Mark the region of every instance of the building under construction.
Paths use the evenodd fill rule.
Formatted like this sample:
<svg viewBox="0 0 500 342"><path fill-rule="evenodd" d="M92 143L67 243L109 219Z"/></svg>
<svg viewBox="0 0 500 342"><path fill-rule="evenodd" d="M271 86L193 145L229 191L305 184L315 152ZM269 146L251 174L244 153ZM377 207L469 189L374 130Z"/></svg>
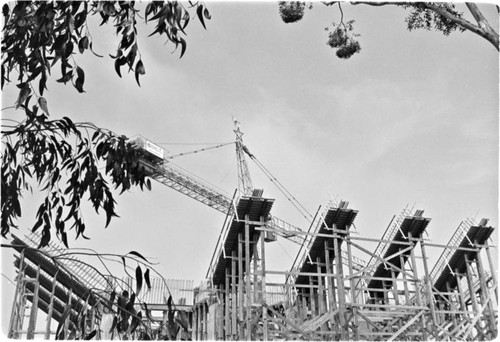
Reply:
<svg viewBox="0 0 500 342"><path fill-rule="evenodd" d="M22 238L14 237L12 244L16 250L17 286L10 319L9 337L32 339L38 333L49 339L55 332L51 330L51 320L58 321L58 337L105 339L123 338L132 339L235 340L490 340L497 336L497 308L498 296L495 263L496 251L492 251L491 238L494 228L488 225L488 219L464 219L446 244L433 241L426 231L431 221L421 209L407 207L394 216L379 239L364 237L354 228L358 211L346 201L331 202L319 208L307 229L300 229L272 215L274 199L263 197L263 191L252 187L244 155L255 158L242 143L242 134L236 125L236 147L239 171L239 192L229 198L170 164L152 143L140 137L133 142L144 155L143 165L152 178L223 213L225 220L204 281L195 287L193 281L153 279L146 290L128 308L135 318L134 329L116 323L123 311L109 294L116 286L90 267L71 259L61 261L51 258L60 251L53 245L37 251L37 235ZM287 239L300 245L299 252L287 270L270 269L266 264L266 250L278 239ZM36 315L39 310L46 313L46 324L41 328ZM430 250L441 255L435 264L429 264ZM128 289L134 289L134 279L125 279Z"/></svg>

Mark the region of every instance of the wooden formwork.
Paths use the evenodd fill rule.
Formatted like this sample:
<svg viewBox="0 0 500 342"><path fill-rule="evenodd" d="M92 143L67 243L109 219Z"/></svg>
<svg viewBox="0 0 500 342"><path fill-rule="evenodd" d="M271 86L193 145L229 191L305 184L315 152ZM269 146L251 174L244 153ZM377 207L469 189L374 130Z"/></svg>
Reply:
<svg viewBox="0 0 500 342"><path fill-rule="evenodd" d="M94 297L84 283L62 265L58 265L48 258L37 251L32 249L25 249L26 245L15 236L14 243L20 252L20 256L16 258L14 264L18 270L18 274L16 278L16 289L13 301L8 334L9 339L34 339L36 335L43 335L43 339L49 339L56 332L50 329L52 319L59 323L59 338L72 339L78 337L72 334L77 324L82 338L97 328L102 312L102 306L98 310L96 297ZM46 313L46 323L42 329L36 329L39 309ZM29 301L31 305L26 316ZM26 327L25 316L28 322Z"/></svg>
<svg viewBox="0 0 500 342"><path fill-rule="evenodd" d="M495 271L488 240L494 229L487 226L487 220L483 219L478 225L465 221L461 224L443 252L442 259L446 261L445 265L437 264L431 273L430 278L433 282L431 288L432 296L430 297L435 304L436 310L435 322L440 328L438 333L440 338L482 340L493 340L497 334L497 306L498 298ZM486 254L487 264L483 261Z"/></svg>
<svg viewBox="0 0 500 342"><path fill-rule="evenodd" d="M423 235L431 219L423 217L422 210L406 209L392 220L381 239L364 237L351 230L358 211L350 209L345 201L318 212L308 232L301 232L304 242L290 271L273 270L266 268L266 249L273 239L269 235L270 228L266 224L273 200L257 197L247 197L238 202L226 221L227 234L222 239L206 283L195 290L193 303L184 303L192 336L179 334L177 338L190 338L194 340L468 340L493 340L497 334L498 291L492 248L488 241L494 229L484 220L478 223L468 220L459 226L447 244L433 244ZM62 265L56 265L35 250L24 247L23 242L16 238L14 242L19 247L15 265L19 269L8 337L33 339L40 332L47 340L51 334L49 323L43 331L36 331L37 309L60 322L65 337L69 337L71 324L81 324L81 313L86 312L85 327L80 337L85 337L85 333L97 329L96 339L108 337L102 329L103 311L98 309L98 299L92 296L84 280L92 277L76 268L72 271ZM153 302L162 302L163 290L144 307L150 317L155 309L163 312L158 321L164 325L169 307L164 303L156 308ZM442 252L432 270L428 263L431 248L436 248ZM283 282L276 282L275 276L283 277ZM27 313L27 302L33 303ZM139 338L136 333L128 338ZM151 290L149 296L157 293Z"/></svg>
<svg viewBox="0 0 500 342"><path fill-rule="evenodd" d="M212 300L201 304L204 309L194 312L203 329L211 328L193 336L200 340L271 340L275 339L336 340L491 340L496 336L497 314L497 290L490 245L486 242L494 228L481 225L472 225L466 238L467 244L433 244L423 236L430 219L423 217L423 211L406 209L392 221L382 239L371 239L353 234L349 229L357 212L348 208L344 201L338 207L328 208L316 223L318 227L306 233L304 258L299 257L290 271L277 271L266 269L265 217L242 220L244 226L238 234L237 247L224 257L230 260L225 268L224 282L212 287ZM436 288L439 271L450 268L456 261L452 258L443 262L441 257L431 271L428 262L429 248L456 251L460 267L449 274L444 287ZM283 300L276 306L266 298L266 276L279 274L286 278L282 284L274 284L283 288ZM365 247L369 242L378 244L376 248ZM248 234L251 227L261 234ZM483 262L485 253L488 262ZM360 260L370 260L363 264Z"/></svg>

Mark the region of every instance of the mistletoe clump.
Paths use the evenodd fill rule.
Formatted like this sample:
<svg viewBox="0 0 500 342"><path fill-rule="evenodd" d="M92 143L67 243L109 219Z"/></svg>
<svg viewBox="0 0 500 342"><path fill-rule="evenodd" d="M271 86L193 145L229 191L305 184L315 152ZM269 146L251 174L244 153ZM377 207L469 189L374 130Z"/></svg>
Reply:
<svg viewBox="0 0 500 342"><path fill-rule="evenodd" d="M302 19L304 15L305 6L305 2L291 1L279 1L279 12L282 19L285 23L293 23L298 21Z"/></svg>
<svg viewBox="0 0 500 342"><path fill-rule="evenodd" d="M359 43L356 38L360 35L352 32L353 28L352 23L355 21L350 21L346 23L339 25L329 33L327 43L331 48L335 48L337 49L336 53L337 57L344 59L348 59L361 50L361 47Z"/></svg>
<svg viewBox="0 0 500 342"><path fill-rule="evenodd" d="M356 53L358 53L361 49L359 42L351 39L349 39L347 44L338 49L336 53L337 57L344 59L348 59Z"/></svg>
<svg viewBox="0 0 500 342"><path fill-rule="evenodd" d="M330 47L334 48L338 48L346 44L348 39L348 38L345 32L342 28L338 27L337 28L329 33L329 38L327 43Z"/></svg>

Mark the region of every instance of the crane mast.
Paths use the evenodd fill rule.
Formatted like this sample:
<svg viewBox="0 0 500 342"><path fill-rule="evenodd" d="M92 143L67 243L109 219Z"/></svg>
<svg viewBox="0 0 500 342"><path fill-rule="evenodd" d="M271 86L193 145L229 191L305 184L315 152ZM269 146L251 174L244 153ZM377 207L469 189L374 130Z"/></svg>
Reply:
<svg viewBox="0 0 500 342"><path fill-rule="evenodd" d="M238 121L233 117L234 125L234 132L236 135L236 154L237 158L238 180L238 189L240 196L251 196L253 191L253 187L247 163L245 158L244 153L249 153L248 149L247 149L242 140L243 134L240 129Z"/></svg>

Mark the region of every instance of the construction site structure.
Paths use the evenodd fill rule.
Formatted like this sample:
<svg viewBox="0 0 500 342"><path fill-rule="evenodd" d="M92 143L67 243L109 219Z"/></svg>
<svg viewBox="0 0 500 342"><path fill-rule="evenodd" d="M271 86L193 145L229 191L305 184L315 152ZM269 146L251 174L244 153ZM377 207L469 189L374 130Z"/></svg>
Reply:
<svg viewBox="0 0 500 342"><path fill-rule="evenodd" d="M114 278L105 276L67 250L52 242L46 247L38 249L41 237L37 232L21 238L13 236L12 244L16 253L14 264L18 273L9 326L8 337L14 339L34 339L35 335L43 335L44 339L49 339L55 335L59 339L85 339L89 337L105 340L115 339L120 335L115 331L116 323L114 318L120 310L116 302L110 302L110 296L117 291L117 297L123 292L118 289L132 293L136 285L135 279L128 276L119 282ZM180 329L176 334L181 339L190 339L190 325L195 292L194 281L151 277L149 290L138 294L134 307L137 312L144 312L144 325L148 328L140 327L126 337L134 339L142 339L147 331L150 338L161 339L165 334L169 312L175 311L175 318L184 320L187 329ZM45 324L41 327L38 318L38 309L45 313ZM174 311L169 307L167 297L171 296L175 306ZM53 329L52 321L56 322L60 331Z"/></svg>
<svg viewBox="0 0 500 342"><path fill-rule="evenodd" d="M242 199L238 204L238 217L229 217L224 230L223 254L212 260L209 273L213 294L210 301L204 300L204 311L196 312L193 319L204 323L194 326L193 337L199 340L253 340L294 339L319 340L493 340L497 333L497 288L488 240L493 230L484 218L477 225L470 219L463 222L447 245L432 244L422 236L431 219L423 217L423 211L405 208L390 224L381 240L352 236L350 229L357 214L344 200L334 207L327 207L319 212L290 271L278 271L266 269L265 218L272 206L273 200L256 196ZM427 253L428 248L440 248L444 252L430 272ZM281 301L271 303L266 293L274 288L281 288ZM286 281L278 284L266 282L266 275L281 274ZM368 263L354 262L353 251L364 253ZM370 250L362 246L364 241L377 242L377 248ZM343 249L348 254L348 263L343 257ZM482 260L485 253L488 261L486 266Z"/></svg>
<svg viewBox="0 0 500 342"><path fill-rule="evenodd" d="M406 207L399 215L395 215L380 239L364 237L352 231L358 211L350 208L347 201L334 202L319 208L308 230L299 228L273 216L271 212L275 200L263 197L263 191L252 187L243 154L253 157L244 146L240 137L236 145L239 163L240 192L230 197L171 164L160 147L142 138L132 141L142 154L142 164L151 178L225 214L225 220L203 283L198 288L184 287L193 295L177 298L174 310L166 298L168 288L162 280L156 287L157 295L141 298L135 307L136 312L144 312L142 325L130 338L139 338L152 324L162 328L174 320L183 321L183 333L175 334L175 338L199 340L270 340L281 339L328 340L488 340L496 338L498 294L494 262L489 241L494 230L485 218L478 223L470 218L461 223L447 244L431 243L425 235L431 219L424 217L424 211ZM82 332L97 331L92 338L108 338L114 327L109 328L109 319L117 310L113 303L106 305L106 300L113 285L100 275L75 261L57 262L35 249L37 241L14 237L18 275L9 331L9 338L33 338L36 331L36 313L38 308L47 313L47 328L43 331L45 339L50 337L50 320L55 319L63 329L65 338L70 337L72 324L83 328L78 330L81 338L90 337ZM266 249L277 239L286 239L300 243L301 248L289 270L273 270L266 266ZM442 255L431 269L428 255L431 248L440 249ZM32 303L27 330L23 325L27 300ZM155 318L153 312L156 307L162 313ZM161 333L148 338L161 338Z"/></svg>

